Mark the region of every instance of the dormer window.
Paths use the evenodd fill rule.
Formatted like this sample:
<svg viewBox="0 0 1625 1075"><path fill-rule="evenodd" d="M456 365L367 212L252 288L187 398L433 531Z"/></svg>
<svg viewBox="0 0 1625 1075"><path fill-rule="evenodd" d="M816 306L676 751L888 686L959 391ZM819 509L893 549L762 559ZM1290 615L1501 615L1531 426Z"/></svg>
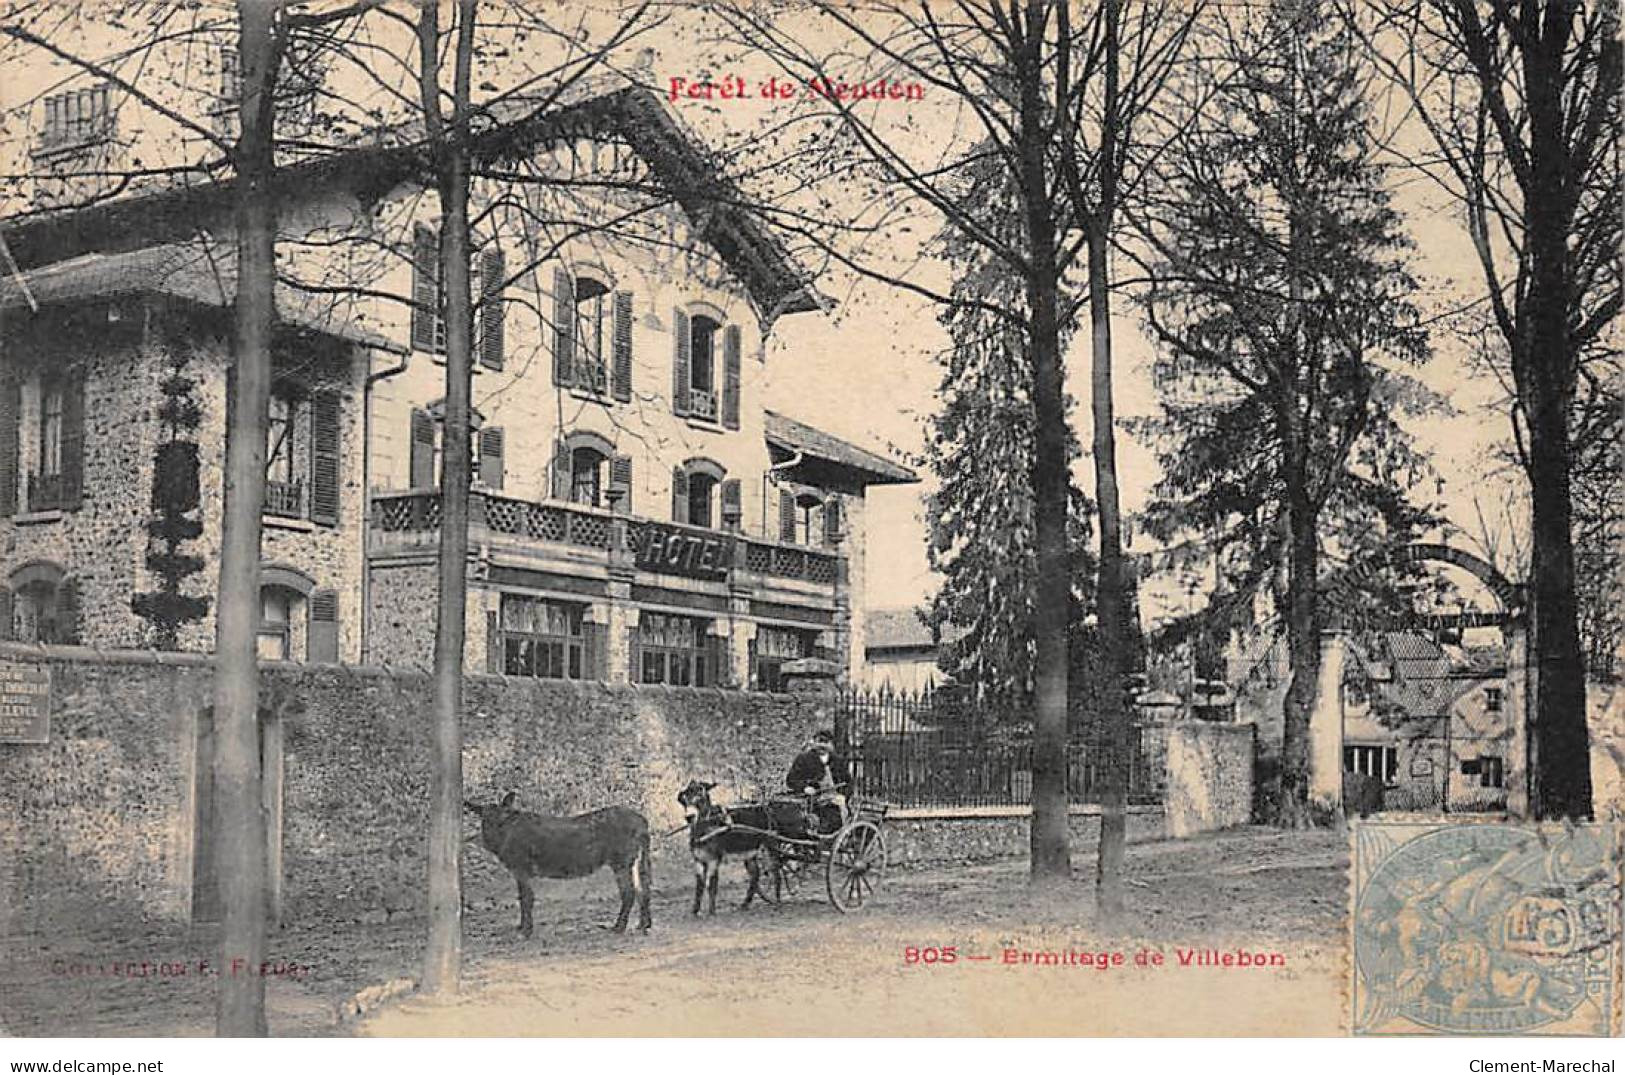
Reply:
<svg viewBox="0 0 1625 1075"><path fill-rule="evenodd" d="M111 87L103 82L97 86L55 94L46 98L39 144L41 152L87 146L107 140L112 133Z"/></svg>

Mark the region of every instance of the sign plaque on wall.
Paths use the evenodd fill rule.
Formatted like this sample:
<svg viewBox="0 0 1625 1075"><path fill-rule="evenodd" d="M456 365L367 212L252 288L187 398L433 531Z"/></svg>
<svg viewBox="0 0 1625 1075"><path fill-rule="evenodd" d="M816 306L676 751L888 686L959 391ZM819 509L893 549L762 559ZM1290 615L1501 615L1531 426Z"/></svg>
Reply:
<svg viewBox="0 0 1625 1075"><path fill-rule="evenodd" d="M13 661L0 661L0 743L39 744L48 742L50 697L50 671L47 665Z"/></svg>

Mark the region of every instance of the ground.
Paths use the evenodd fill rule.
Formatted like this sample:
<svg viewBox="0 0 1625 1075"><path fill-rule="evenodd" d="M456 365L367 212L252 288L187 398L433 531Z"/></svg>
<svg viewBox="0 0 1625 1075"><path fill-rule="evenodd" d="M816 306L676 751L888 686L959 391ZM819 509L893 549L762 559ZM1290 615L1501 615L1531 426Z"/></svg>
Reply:
<svg viewBox="0 0 1625 1075"><path fill-rule="evenodd" d="M268 945L274 970L308 965L308 973L272 976L267 985L273 1034L469 1035L878 1034L1337 1034L1343 1022L1346 834L1249 829L1192 839L1131 845L1127 865L1129 913L1109 930L1093 919L1092 853L1077 853L1074 882L1039 896L1027 889L1022 861L895 871L886 877L876 904L857 915L837 915L823 899L822 878L780 907L739 910L744 868L728 863L716 918L694 921L687 912L692 889L673 877L654 896L655 931L618 937L604 930L616 907L610 877L547 885L538 901L536 936L518 938L516 906L466 912L464 996L448 1004L417 997L382 1006L359 1025L337 1023L337 1007L358 991L417 972L425 930L421 920L371 925L320 923L283 930ZM0 970L0 1029L12 1035L133 1036L204 1034L211 1029L214 979L191 972L199 960L219 962L213 937L158 931L143 934L8 938ZM1180 950L1279 955L1285 966L1181 966ZM108 964L184 964L180 977L107 975ZM1038 959L1071 958L1074 965L1006 964L1006 949ZM1121 952L1123 964L1100 969L1081 963L1088 960ZM947 946L956 950L953 964L925 961ZM1161 953L1163 965L1136 966L1140 953Z"/></svg>

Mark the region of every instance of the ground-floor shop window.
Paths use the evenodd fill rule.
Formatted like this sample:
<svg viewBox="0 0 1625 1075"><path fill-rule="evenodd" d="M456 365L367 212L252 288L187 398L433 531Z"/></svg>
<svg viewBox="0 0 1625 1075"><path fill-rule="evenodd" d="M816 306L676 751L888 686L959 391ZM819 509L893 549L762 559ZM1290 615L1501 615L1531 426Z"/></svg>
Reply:
<svg viewBox="0 0 1625 1075"><path fill-rule="evenodd" d="M716 684L714 661L715 643L707 634L708 620L682 616L644 612L634 633L634 666L638 683L678 686L712 686Z"/></svg>
<svg viewBox="0 0 1625 1075"><path fill-rule="evenodd" d="M585 626L585 606L522 595L505 594L502 598L500 619L502 670L506 675L556 679L585 679L590 667Z"/></svg>
<svg viewBox="0 0 1625 1075"><path fill-rule="evenodd" d="M758 690L781 693L785 688L782 673L783 666L788 662L812 656L815 632L800 629L763 626L759 628L753 647L753 675Z"/></svg>

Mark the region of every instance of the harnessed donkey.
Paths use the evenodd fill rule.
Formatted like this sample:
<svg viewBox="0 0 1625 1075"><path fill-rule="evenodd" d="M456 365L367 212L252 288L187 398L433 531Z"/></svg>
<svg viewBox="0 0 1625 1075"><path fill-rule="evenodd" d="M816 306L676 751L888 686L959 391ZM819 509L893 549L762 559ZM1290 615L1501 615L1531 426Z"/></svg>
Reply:
<svg viewBox="0 0 1625 1075"><path fill-rule="evenodd" d="M748 907L757 894L770 903L766 890L761 885L764 858L775 875L779 867L774 848L773 834L800 835L806 831L805 815L796 803L749 804L727 807L711 802L710 793L716 783L693 780L677 795L690 829L690 849L695 865L695 884L692 914L699 915L704 896L709 893L709 914L715 914L721 864L727 855L743 856L748 876L748 890L741 907Z"/></svg>

